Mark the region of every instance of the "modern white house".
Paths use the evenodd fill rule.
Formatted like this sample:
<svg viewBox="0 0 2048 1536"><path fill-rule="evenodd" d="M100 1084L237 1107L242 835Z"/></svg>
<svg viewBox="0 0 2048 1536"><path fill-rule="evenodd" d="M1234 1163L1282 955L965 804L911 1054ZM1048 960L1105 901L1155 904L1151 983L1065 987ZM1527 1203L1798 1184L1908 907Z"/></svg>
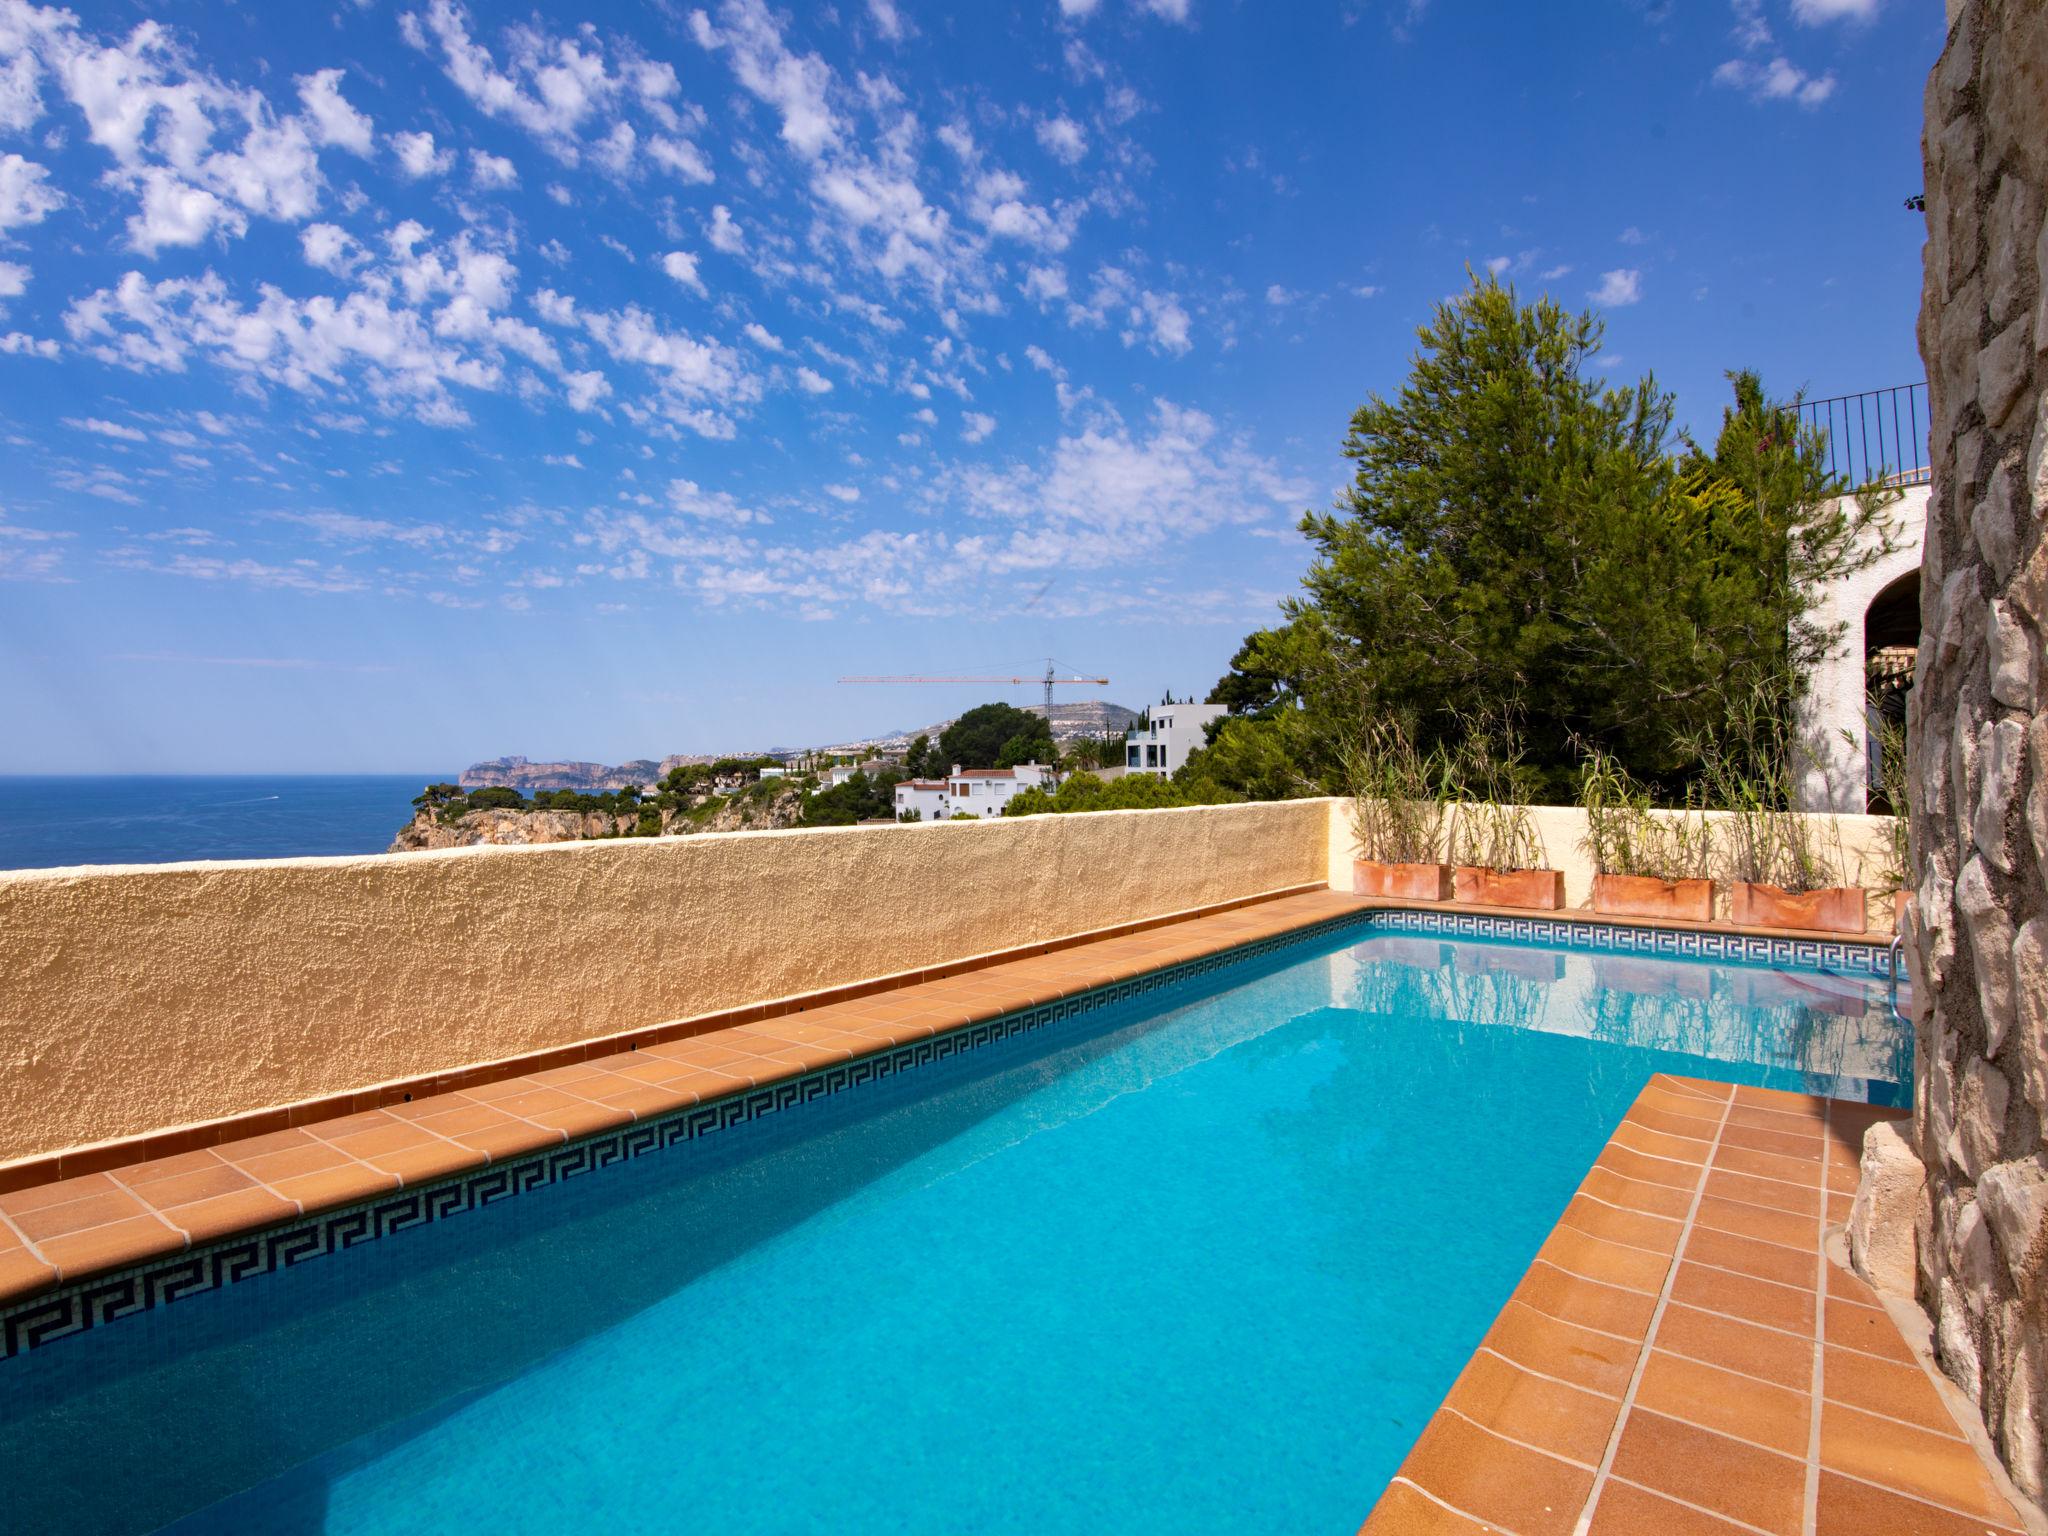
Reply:
<svg viewBox="0 0 2048 1536"><path fill-rule="evenodd" d="M1126 771L1169 776L1186 763L1190 754L1206 745L1206 726L1229 713L1226 706L1212 704L1176 703L1151 706L1145 729L1133 728L1126 736Z"/></svg>
<svg viewBox="0 0 2048 1536"><path fill-rule="evenodd" d="M899 821L908 813L915 812L915 819L923 821L946 820L952 815L948 803L948 781L944 779L908 779L897 782L894 791L894 804Z"/></svg>

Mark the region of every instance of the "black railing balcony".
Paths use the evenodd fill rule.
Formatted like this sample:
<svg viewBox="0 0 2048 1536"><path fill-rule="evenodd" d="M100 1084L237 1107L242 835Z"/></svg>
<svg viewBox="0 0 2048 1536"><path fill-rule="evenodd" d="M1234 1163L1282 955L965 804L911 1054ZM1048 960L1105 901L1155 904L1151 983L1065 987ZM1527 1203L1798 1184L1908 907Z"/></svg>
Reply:
<svg viewBox="0 0 2048 1536"><path fill-rule="evenodd" d="M1800 403L1802 424L1823 434L1829 469L1855 487L1880 482L1896 486L1927 484L1930 479L1928 440L1930 427L1925 382Z"/></svg>

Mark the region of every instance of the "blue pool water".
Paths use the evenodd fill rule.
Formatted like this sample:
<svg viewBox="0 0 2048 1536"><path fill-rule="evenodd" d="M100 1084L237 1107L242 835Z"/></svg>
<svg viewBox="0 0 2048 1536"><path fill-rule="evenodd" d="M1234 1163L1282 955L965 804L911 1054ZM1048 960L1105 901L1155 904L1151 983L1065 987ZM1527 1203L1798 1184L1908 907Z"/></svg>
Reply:
<svg viewBox="0 0 2048 1536"><path fill-rule="evenodd" d="M628 1529L738 1533L1349 1532L1356 1529L1647 1075L1660 1070L1901 1101L1909 1048L1874 984L1837 976L1437 939L1377 928L1341 934L660 1153L119 1322L0 1363L0 1525L29 1532L545 1532Z"/></svg>

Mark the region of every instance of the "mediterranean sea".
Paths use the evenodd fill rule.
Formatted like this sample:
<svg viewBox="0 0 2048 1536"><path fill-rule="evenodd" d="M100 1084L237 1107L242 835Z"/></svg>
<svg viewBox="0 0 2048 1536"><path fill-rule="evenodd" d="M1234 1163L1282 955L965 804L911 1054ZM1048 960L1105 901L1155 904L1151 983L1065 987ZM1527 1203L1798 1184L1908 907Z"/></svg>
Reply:
<svg viewBox="0 0 2048 1536"><path fill-rule="evenodd" d="M427 772L403 775L293 776L0 776L0 869L383 852L412 814L411 800L427 783L453 774Z"/></svg>

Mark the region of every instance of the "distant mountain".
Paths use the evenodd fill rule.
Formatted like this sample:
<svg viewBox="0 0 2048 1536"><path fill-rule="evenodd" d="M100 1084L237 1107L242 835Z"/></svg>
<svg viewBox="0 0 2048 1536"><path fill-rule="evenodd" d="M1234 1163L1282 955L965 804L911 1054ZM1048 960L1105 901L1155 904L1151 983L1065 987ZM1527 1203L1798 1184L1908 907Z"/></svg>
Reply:
<svg viewBox="0 0 2048 1536"><path fill-rule="evenodd" d="M720 754L671 755L658 759L637 759L614 765L575 760L535 761L523 756L507 756L474 763L459 775L458 782L464 790L500 785L526 792L545 789L571 789L595 793L629 786L644 787L658 783L673 767L714 761L721 756L791 756L805 750L837 755L901 752L920 733L935 741L958 717L949 717L931 725L811 748L776 748ZM1081 737L1123 733L1138 717L1138 713L1118 704L1097 700L1054 704L1050 725L1056 742L1065 743ZM1031 714L1044 714L1044 705L1022 706Z"/></svg>

